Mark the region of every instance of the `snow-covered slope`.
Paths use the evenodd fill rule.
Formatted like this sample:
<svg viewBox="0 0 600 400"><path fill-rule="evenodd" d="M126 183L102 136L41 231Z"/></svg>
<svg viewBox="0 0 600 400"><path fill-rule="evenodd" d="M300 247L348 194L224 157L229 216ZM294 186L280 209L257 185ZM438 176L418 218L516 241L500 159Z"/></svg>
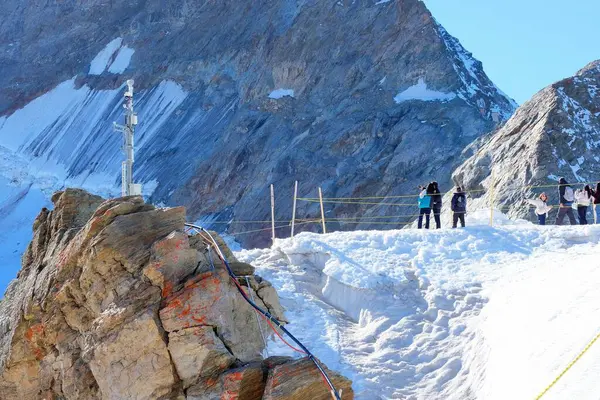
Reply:
<svg viewBox="0 0 600 400"><path fill-rule="evenodd" d="M295 238L278 241L272 249L243 251L236 256L257 266L260 274L275 284L287 310L291 330L299 335L327 364L353 378L358 399L461 399L532 399L550 383L600 329L600 292L596 289L600 278L597 260L600 238L600 226L576 227L539 227L524 221L512 221L498 215L499 228L486 227L487 213L469 215L467 229L428 231L407 230L382 232L368 231L321 235L304 233ZM600 352L597 345L546 395L545 399L596 399ZM270 345L279 352L286 347L275 342Z"/></svg>

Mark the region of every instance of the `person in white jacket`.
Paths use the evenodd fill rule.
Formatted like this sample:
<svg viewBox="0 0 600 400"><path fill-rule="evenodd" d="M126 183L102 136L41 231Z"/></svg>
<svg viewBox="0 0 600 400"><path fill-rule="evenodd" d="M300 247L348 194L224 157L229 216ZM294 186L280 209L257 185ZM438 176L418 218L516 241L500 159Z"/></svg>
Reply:
<svg viewBox="0 0 600 400"><path fill-rule="evenodd" d="M542 193L538 199L530 199L526 201L530 204L536 207L535 212L538 217L539 225L545 225L548 213L553 207L546 204L548 199L546 193Z"/></svg>
<svg viewBox="0 0 600 400"><path fill-rule="evenodd" d="M574 197L577 204L577 208L579 219L580 225L588 225L587 218L587 212L590 205L593 197L593 193L589 185L586 185L583 190L579 189L575 191Z"/></svg>

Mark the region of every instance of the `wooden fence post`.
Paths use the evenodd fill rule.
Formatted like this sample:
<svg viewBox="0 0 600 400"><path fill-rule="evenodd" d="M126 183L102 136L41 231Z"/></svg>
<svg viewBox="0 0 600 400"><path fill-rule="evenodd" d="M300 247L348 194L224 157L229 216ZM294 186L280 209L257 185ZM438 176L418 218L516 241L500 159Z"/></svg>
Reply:
<svg viewBox="0 0 600 400"><path fill-rule="evenodd" d="M275 229L275 204L274 185L272 184L270 185L271 197L271 207L272 227L272 238L273 244L274 244L276 236Z"/></svg>
<svg viewBox="0 0 600 400"><path fill-rule="evenodd" d="M297 196L298 192L298 181L295 181L294 193L293 200L292 221L291 222L291 238L295 237L294 236L294 232L296 213Z"/></svg>
<svg viewBox="0 0 600 400"><path fill-rule="evenodd" d="M323 233L327 233L326 226L324 210L323 201L322 191L321 187L318 188L320 204L321 213L321 217L322 223Z"/></svg>
<svg viewBox="0 0 600 400"><path fill-rule="evenodd" d="M491 179L490 200L490 205L489 203L490 209L490 226L493 227L494 223L493 219L494 215L495 185L496 185L495 178L495 173L493 169L492 168Z"/></svg>

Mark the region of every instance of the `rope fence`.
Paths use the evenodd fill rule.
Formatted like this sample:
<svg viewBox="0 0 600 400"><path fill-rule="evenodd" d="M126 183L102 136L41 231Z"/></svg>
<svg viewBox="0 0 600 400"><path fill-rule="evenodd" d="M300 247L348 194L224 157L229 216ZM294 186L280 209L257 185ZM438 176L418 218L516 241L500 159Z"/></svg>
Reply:
<svg viewBox="0 0 600 400"><path fill-rule="evenodd" d="M246 235L256 233L271 232L272 239L286 236L282 230L290 229L290 237L294 237L294 230L295 226L321 225L321 227L310 227L311 231L327 232L327 224L333 224L332 228L339 230L345 226L354 226L362 224L373 226L389 227L396 226L400 228L413 224L418 217L422 215L418 210L417 199L421 193L402 195L349 197L324 197L321 188L317 188L318 197L298 197L298 182L294 182L293 205L290 220L275 219L275 190L274 185L270 185L271 210L271 219L225 220L207 221L203 222L208 226L221 225L227 226L224 233L234 236ZM489 195L488 207L477 207L478 211L490 210L490 226L494 224L494 210L502 212L515 209L529 210L529 215L525 218L532 222L537 222L537 215L531 211L537 207L528 203L523 199L522 204L502 205L496 205L494 197L497 189L493 175L491 188L468 190L462 192L470 199L467 204L482 193L488 191ZM400 211L389 215L336 216L326 217L326 206L334 207L339 205L357 206L359 210L364 207L369 208L371 213L379 207ZM298 202L320 205L313 211L321 215L304 218L296 218ZM518 186L512 186L510 190L528 190L548 188L556 189L564 185L554 184ZM555 213L560 209L560 204L547 204L551 208L550 212ZM579 182L567 186L582 185L595 185L595 182ZM590 205L588 209L593 214L589 221L594 222L594 207ZM245 226L251 229L229 230L233 227L243 228ZM456 192L445 192L438 195L443 196ZM407 208L415 209L413 211L407 210L406 214L401 212ZM468 208L466 213L472 212Z"/></svg>

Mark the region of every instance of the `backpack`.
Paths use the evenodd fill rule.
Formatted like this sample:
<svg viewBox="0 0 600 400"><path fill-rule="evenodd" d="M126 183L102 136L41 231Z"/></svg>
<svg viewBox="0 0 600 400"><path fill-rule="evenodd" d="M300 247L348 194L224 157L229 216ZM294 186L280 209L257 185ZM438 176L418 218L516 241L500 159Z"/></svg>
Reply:
<svg viewBox="0 0 600 400"><path fill-rule="evenodd" d="M563 198L568 202L572 202L575 200L574 196L574 192L572 188L566 185L565 190Z"/></svg>

